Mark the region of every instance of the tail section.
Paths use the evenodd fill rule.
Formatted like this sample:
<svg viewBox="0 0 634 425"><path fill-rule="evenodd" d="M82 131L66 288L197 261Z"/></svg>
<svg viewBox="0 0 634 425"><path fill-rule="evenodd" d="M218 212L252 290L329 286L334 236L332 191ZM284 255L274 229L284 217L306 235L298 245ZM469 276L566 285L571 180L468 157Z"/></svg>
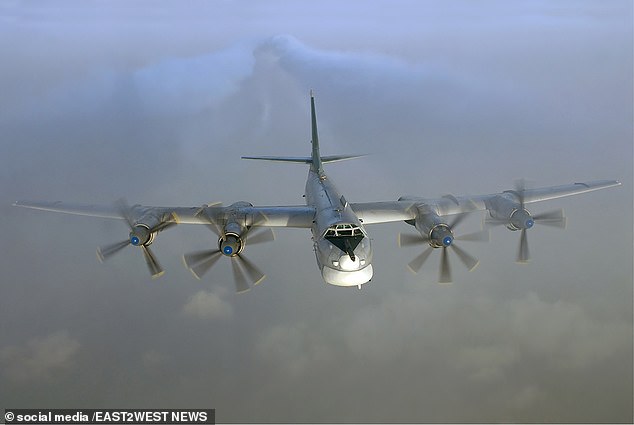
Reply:
<svg viewBox="0 0 634 425"><path fill-rule="evenodd" d="M312 147L311 166L311 170L319 174L323 173L322 162L320 155L316 116L315 109L314 93L311 89L310 93L311 105L311 119L312 137L311 141Z"/></svg>
<svg viewBox="0 0 634 425"><path fill-rule="evenodd" d="M241 156L242 159L262 160L280 162L285 162L309 164L312 171L322 175L323 169L322 164L326 163L335 162L362 157L363 155L340 155L320 156L316 116L315 109L314 94L312 90L310 91L311 105L311 117L312 137L311 141L312 147L312 152L311 157L297 157L275 156Z"/></svg>

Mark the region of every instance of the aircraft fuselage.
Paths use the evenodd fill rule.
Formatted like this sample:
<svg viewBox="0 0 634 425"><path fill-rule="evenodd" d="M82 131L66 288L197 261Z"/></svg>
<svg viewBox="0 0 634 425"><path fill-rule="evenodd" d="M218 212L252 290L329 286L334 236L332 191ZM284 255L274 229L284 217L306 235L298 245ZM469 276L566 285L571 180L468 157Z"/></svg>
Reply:
<svg viewBox="0 0 634 425"><path fill-rule="evenodd" d="M372 257L372 250L370 240L361 222L348 203L325 173L311 169L308 174L305 193L306 204L315 208L315 218L311 230L317 262L323 278L327 283L339 286L359 286L367 282L372 278L373 270L371 263Z"/></svg>

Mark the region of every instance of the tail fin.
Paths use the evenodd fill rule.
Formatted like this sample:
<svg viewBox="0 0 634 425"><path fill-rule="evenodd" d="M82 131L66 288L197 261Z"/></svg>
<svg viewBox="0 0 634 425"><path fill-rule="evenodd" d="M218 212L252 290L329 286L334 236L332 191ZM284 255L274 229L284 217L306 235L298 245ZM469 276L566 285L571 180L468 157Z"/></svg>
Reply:
<svg viewBox="0 0 634 425"><path fill-rule="evenodd" d="M311 170L316 172L319 174L323 173L322 161L320 156L318 135L315 108L314 94L313 90L310 91L311 107L311 119L312 137L311 141L312 147L311 166Z"/></svg>
<svg viewBox="0 0 634 425"><path fill-rule="evenodd" d="M361 157L366 155L342 155L320 156L315 107L313 90L310 91L311 105L311 117L312 137L311 141L312 147L312 152L311 157L292 157L270 156L242 156L241 159L264 160L269 161L286 162L310 164L311 170L319 174L323 174L323 168L321 164L357 158Z"/></svg>

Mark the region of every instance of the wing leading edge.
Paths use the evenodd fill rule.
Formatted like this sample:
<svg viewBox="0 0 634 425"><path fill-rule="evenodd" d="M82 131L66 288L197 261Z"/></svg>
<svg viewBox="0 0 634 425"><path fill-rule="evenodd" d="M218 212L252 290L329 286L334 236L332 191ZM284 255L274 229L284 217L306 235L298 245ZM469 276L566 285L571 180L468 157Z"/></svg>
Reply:
<svg viewBox="0 0 634 425"><path fill-rule="evenodd" d="M415 219L419 211L416 206L424 206L427 211L433 211L440 216L456 214L473 211L491 209L492 202L501 197L517 198L516 192L512 190L494 194L455 197L450 195L439 198L403 197L396 201L361 203L351 203L352 208L364 224L375 224L410 220ZM586 193L621 185L617 180L602 180L523 190L523 197L524 203L533 203Z"/></svg>
<svg viewBox="0 0 634 425"><path fill-rule="evenodd" d="M396 201L360 203L351 203L351 207L364 224L374 224L412 220L417 216L416 205L425 205L434 209L439 216L479 210L486 210L492 201L501 196L516 197L514 190L494 194L456 197L448 196L437 198L403 197ZM245 214L256 214L266 218L258 222L257 226L306 228L310 228L315 214L314 208L307 206L266 206L260 207L248 206L243 208ZM110 219L123 219L116 206L65 203L61 202L17 201L13 205L18 207L69 214ZM533 203L581 194L621 185L617 180L602 180L524 190L524 203ZM206 224L198 215L202 207L148 207L137 205L140 210L162 216L174 213L178 218L178 224ZM230 207L208 207L220 215Z"/></svg>
<svg viewBox="0 0 634 425"><path fill-rule="evenodd" d="M220 219L231 212L244 216L245 220L249 221L247 217L258 217L257 223L252 224L256 226L276 227L310 228L315 212L314 208L306 206L267 206L257 207L245 203L247 205L221 207L217 206L185 207L162 207L135 205L131 207L134 222L144 216L163 217L173 217L178 224L209 224L206 220L200 216L201 210L207 210L211 214ZM75 215L112 219L126 219L115 205L111 206L67 203L61 202L17 201L12 205L17 207Z"/></svg>

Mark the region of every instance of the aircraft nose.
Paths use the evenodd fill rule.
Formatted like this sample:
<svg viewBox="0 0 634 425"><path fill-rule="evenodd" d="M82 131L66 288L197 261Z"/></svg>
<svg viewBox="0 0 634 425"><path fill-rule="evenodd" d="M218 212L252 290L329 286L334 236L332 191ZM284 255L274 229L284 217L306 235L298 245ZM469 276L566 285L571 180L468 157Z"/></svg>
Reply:
<svg viewBox="0 0 634 425"><path fill-rule="evenodd" d="M339 265L341 269L347 271L351 271L358 270L360 265L360 261L358 257L359 256L356 256L354 262L347 253L339 258Z"/></svg>

